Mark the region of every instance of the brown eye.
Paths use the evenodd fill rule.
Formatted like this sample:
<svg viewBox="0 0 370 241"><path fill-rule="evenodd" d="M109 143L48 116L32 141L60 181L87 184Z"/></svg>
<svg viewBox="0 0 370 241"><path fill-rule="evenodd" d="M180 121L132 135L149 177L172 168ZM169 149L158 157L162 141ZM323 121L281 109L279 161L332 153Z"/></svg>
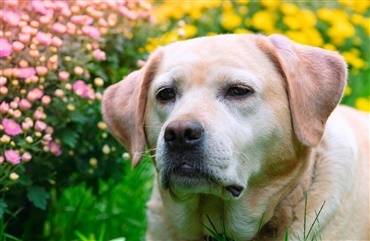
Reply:
<svg viewBox="0 0 370 241"><path fill-rule="evenodd" d="M253 90L251 88L245 87L234 86L229 88L226 95L228 96L235 97L245 97L253 93Z"/></svg>
<svg viewBox="0 0 370 241"><path fill-rule="evenodd" d="M160 101L167 101L174 100L176 96L174 89L170 88L165 88L161 90L157 93L157 99Z"/></svg>

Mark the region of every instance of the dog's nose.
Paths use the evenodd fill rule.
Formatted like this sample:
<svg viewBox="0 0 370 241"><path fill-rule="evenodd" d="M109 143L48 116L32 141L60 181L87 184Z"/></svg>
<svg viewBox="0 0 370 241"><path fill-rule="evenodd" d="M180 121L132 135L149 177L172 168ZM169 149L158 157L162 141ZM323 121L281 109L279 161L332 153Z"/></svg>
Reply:
<svg viewBox="0 0 370 241"><path fill-rule="evenodd" d="M204 130L201 124L197 121L190 119L179 119L181 120L176 120L169 123L166 128L164 134L164 139L168 146L176 150L180 149L188 149L193 147L201 142L203 138Z"/></svg>

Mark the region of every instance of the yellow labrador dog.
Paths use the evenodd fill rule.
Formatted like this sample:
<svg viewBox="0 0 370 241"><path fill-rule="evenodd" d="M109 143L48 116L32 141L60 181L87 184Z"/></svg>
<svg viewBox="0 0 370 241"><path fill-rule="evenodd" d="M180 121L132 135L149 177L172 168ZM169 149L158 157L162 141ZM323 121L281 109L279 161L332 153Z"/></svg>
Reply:
<svg viewBox="0 0 370 241"><path fill-rule="evenodd" d="M337 106L341 99L347 76L346 65L339 54L321 49L297 44L280 35L265 36L259 35L220 35L177 42L156 50L142 69L132 73L122 81L108 88L103 97L103 115L113 135L125 145L132 155L132 166L137 167L147 147L153 159L157 173L152 196L148 204L148 227L146 239L162 241L177 240L211 240L207 227L221 232L223 225L228 236L240 240L283 240L286 234L289 240L369 240L369 115L344 106Z"/></svg>

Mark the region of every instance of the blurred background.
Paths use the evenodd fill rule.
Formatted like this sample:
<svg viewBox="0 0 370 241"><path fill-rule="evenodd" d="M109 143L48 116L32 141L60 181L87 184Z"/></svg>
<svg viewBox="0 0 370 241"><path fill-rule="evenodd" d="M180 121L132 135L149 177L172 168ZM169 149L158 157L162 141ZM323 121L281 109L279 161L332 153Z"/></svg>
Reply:
<svg viewBox="0 0 370 241"><path fill-rule="evenodd" d="M349 76L342 103L364 111L370 112L370 73L369 68L370 46L370 1L343 0L333 1L223 1L219 0L199 1L102 1L0 0L0 113L0 240L90 240L143 240L146 228L145 203L150 195L154 172L150 159L146 158L138 168L131 170L128 153L109 133L100 113L100 102L105 88L123 79L127 74L143 65L147 57L156 47L180 40L225 33L243 34L248 33L283 34L297 42L339 52L348 64Z"/></svg>

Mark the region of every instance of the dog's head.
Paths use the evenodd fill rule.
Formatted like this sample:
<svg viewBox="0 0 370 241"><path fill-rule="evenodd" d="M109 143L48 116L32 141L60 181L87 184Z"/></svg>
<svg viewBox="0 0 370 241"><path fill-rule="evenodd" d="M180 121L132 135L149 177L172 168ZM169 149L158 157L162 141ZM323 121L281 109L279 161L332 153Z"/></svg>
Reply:
<svg viewBox="0 0 370 241"><path fill-rule="evenodd" d="M146 145L154 155L161 188L168 189L174 194L193 193L209 193L225 198L236 198L250 185L261 180L286 173L303 148L316 146L320 142L327 118L341 99L346 77L346 65L340 56L336 53L297 44L284 37L277 35L266 37L259 35L221 35L178 42L156 50L142 69L131 74L124 80L108 88L103 97L103 115L113 135L121 141L131 153L133 167L137 166L144 154Z"/></svg>

